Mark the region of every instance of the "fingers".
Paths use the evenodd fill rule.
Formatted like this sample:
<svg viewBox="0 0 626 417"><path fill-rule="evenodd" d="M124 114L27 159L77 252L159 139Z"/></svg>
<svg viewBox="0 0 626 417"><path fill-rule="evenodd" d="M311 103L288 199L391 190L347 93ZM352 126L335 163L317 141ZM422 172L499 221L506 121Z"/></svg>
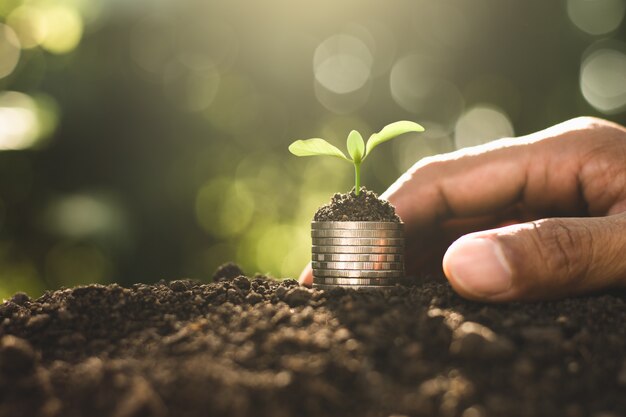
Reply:
<svg viewBox="0 0 626 417"><path fill-rule="evenodd" d="M560 216L613 215L626 211L626 170L623 165L626 158L626 130L622 127L596 118L578 118L525 137L504 139L487 144L419 161L380 197L390 201L404 222L407 236L407 249L412 250L407 256L407 272L412 273L423 271L424 266L439 256L452 241L462 234L545 217ZM310 265L301 274L300 281L309 285L313 282ZM523 226L500 229L511 235L529 233ZM551 223L529 223L537 225L536 230L548 230ZM461 247L458 243L449 249L447 259L455 259L453 249Z"/></svg>
<svg viewBox="0 0 626 417"><path fill-rule="evenodd" d="M626 286L626 226L626 213L599 218L556 218L515 225L466 235L453 243L444 256L443 263L444 271L454 289L464 297L476 300L493 301L527 300L548 299L583 293L609 287Z"/></svg>
<svg viewBox="0 0 626 417"><path fill-rule="evenodd" d="M616 125L594 118L578 118L525 137L504 139L487 144L421 160L398 180L381 196L392 203L410 231L439 224L450 219L493 215L519 204L525 212L533 214L532 219L557 215L573 216L610 214L622 211L617 206L621 204L626 210L626 172L623 161L626 156L626 130Z"/></svg>

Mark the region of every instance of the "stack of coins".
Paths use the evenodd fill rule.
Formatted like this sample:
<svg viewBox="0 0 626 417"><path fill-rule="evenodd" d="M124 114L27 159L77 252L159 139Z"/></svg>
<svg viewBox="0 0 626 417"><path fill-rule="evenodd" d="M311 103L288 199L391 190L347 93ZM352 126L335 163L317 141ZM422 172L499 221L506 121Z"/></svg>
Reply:
<svg viewBox="0 0 626 417"><path fill-rule="evenodd" d="M363 221L349 222L313 221L312 226L312 257L313 285L317 288L328 289L339 286L353 288L384 288L393 286L399 278L404 277L404 246L403 223L395 222L369 222Z"/></svg>

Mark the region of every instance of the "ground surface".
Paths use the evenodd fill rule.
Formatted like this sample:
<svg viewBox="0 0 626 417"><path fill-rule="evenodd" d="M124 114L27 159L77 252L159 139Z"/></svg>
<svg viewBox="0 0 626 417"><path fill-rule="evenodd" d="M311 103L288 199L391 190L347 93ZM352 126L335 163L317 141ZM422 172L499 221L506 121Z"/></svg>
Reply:
<svg viewBox="0 0 626 417"><path fill-rule="evenodd" d="M279 282L240 277L211 284L183 281L123 288L116 285L82 287L52 292L34 301L20 294L0 306L0 416L120 416L404 416L619 416L626 412L626 295L600 295L545 303L492 306L462 300L443 282L427 282L383 292L319 291L300 288L294 280ZM235 275L237 267L223 269L222 275Z"/></svg>
<svg viewBox="0 0 626 417"><path fill-rule="evenodd" d="M361 186L359 196L355 194L354 189L349 193L342 194L338 193L334 194L329 203L320 207L314 215L314 221L382 221L401 222L395 212L395 208L390 203L385 200L380 200L377 194Z"/></svg>

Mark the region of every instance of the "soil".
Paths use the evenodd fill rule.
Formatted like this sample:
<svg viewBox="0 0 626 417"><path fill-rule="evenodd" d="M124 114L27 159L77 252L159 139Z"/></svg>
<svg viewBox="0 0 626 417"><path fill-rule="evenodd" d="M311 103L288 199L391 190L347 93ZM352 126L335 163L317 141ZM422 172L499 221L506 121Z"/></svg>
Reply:
<svg viewBox="0 0 626 417"><path fill-rule="evenodd" d="M92 285L49 292L35 300L20 292L0 306L0 417L41 416L104 416L127 417L154 416L486 416L586 416L601 417L624 416L626 408L626 293L607 293L543 303L490 305L463 300L441 279L419 279L386 291L316 290L300 287L295 280L276 281L263 277L245 278L234 264L220 269L211 284L183 280L124 288L118 285Z"/></svg>
<svg viewBox="0 0 626 417"><path fill-rule="evenodd" d="M350 193L342 194L338 193L333 196L330 203L319 208L314 216L314 221L378 221L401 222L400 218L396 215L394 207L389 202L379 199L377 194L368 190L364 187L361 187L358 197L353 189Z"/></svg>

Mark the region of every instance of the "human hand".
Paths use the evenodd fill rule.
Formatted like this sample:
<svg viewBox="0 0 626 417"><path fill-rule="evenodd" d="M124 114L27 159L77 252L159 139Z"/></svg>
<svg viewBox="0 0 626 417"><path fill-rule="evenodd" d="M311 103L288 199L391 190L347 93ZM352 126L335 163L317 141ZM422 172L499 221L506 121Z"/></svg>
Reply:
<svg viewBox="0 0 626 417"><path fill-rule="evenodd" d="M571 120L528 136L503 139L486 144L420 160L380 197L391 201L405 224L407 240L407 273L430 270L443 259L443 270L455 290L464 297L476 300L499 301L548 299L626 285L626 128L600 119L584 117ZM301 274L300 281L306 285L312 282L310 265Z"/></svg>

